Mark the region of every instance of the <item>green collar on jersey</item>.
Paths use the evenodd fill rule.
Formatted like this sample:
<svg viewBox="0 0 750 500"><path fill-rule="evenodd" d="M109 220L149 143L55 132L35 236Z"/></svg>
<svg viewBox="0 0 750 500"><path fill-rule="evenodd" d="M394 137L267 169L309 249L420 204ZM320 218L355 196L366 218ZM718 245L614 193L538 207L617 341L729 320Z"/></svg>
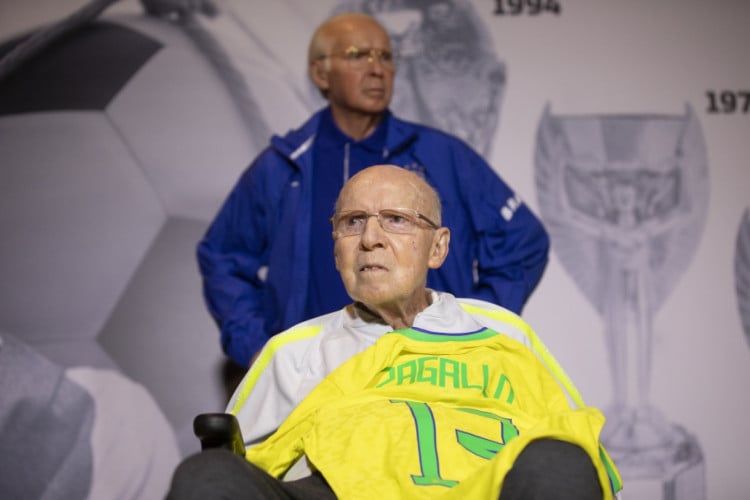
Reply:
<svg viewBox="0 0 750 500"><path fill-rule="evenodd" d="M486 328L473 332L463 333L448 333L432 332L425 330L419 330L412 328L406 328L395 330L389 333L402 335L412 340L424 342L466 342L486 339L499 334L496 331Z"/></svg>

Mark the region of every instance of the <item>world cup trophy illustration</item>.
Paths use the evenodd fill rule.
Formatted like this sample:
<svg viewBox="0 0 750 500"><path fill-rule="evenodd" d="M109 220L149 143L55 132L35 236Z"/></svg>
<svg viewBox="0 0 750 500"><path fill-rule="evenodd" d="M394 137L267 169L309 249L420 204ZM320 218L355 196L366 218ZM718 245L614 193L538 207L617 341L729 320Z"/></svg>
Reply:
<svg viewBox="0 0 750 500"><path fill-rule="evenodd" d="M601 438L625 478L660 481L664 498L704 498L703 457L698 441L681 426L668 420L649 397L654 317L689 264L702 234L708 203L708 169L705 143L698 119L688 105L683 115L553 115L547 106L538 128L535 155L535 180L541 215L550 233L554 249L564 267L603 319L613 398L606 411L607 421Z"/></svg>

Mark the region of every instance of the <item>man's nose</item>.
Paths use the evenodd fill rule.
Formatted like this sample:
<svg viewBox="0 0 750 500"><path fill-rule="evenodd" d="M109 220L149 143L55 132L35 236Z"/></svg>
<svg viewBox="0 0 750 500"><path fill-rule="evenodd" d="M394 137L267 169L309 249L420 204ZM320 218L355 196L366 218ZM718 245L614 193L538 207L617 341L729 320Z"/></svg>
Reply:
<svg viewBox="0 0 750 500"><path fill-rule="evenodd" d="M370 71L380 74L385 71L385 65L381 59L380 53L370 52L368 59L367 59L369 66Z"/></svg>
<svg viewBox="0 0 750 500"><path fill-rule="evenodd" d="M380 224L377 214L369 214L365 223L362 234L360 236L361 245L365 248L372 248L379 245L383 245L385 238L385 232Z"/></svg>

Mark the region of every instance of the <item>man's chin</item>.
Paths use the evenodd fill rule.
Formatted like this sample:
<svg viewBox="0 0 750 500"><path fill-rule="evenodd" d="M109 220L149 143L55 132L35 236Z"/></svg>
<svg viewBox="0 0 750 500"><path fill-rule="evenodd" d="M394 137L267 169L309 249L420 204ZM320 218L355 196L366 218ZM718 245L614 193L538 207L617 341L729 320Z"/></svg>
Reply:
<svg viewBox="0 0 750 500"><path fill-rule="evenodd" d="M368 97L367 102L363 103L362 110L368 113L375 114L381 114L385 112L390 102L382 97Z"/></svg>
<svg viewBox="0 0 750 500"><path fill-rule="evenodd" d="M375 286L368 286L366 287L360 287L349 295L356 301L364 304L369 308L376 308L384 304L392 303L396 298L393 293L388 290Z"/></svg>

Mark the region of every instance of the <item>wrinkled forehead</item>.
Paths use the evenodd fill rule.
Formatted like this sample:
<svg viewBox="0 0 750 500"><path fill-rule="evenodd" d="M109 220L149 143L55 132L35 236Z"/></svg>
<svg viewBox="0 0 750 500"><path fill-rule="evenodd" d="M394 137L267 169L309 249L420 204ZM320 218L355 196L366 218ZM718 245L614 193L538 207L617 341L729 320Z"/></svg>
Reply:
<svg viewBox="0 0 750 500"><path fill-rule="evenodd" d="M350 47L365 48L390 49L390 42L388 34L384 29L374 22L367 20L358 20L344 23L334 28L334 36L331 37L330 42L333 50L345 50Z"/></svg>
<svg viewBox="0 0 750 500"><path fill-rule="evenodd" d="M352 178L342 189L337 205L337 211L362 210L373 212L388 208L408 208L423 212L429 209L423 181L414 175L406 172L380 171L382 172L364 172Z"/></svg>

